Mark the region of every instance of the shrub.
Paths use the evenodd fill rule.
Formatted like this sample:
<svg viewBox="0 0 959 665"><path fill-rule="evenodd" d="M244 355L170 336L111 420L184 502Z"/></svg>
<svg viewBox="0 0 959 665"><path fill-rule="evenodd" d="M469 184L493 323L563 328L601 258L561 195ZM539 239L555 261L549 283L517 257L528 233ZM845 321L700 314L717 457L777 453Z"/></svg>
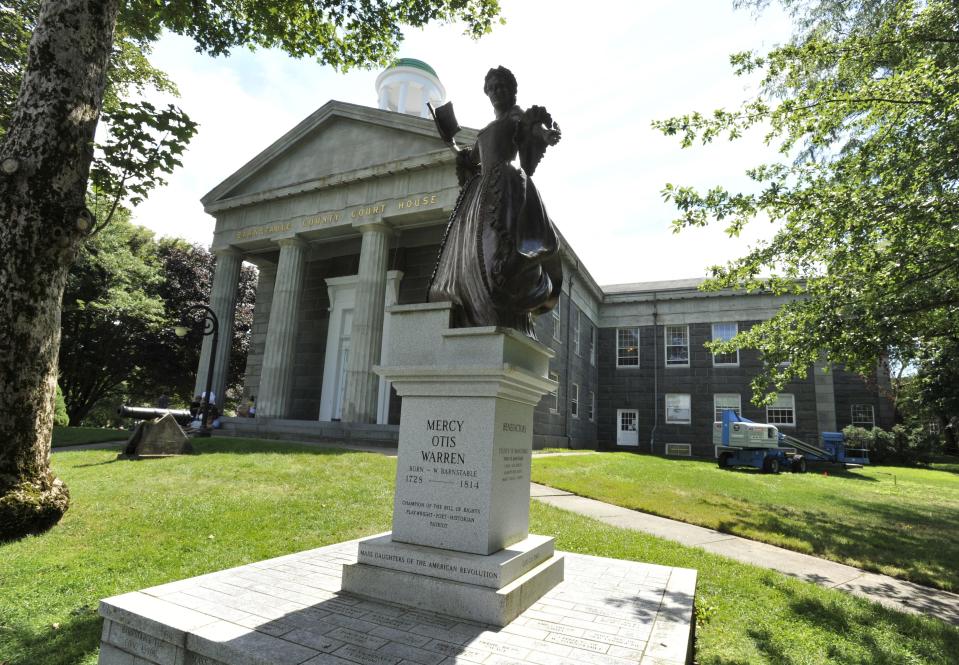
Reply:
<svg viewBox="0 0 959 665"><path fill-rule="evenodd" d="M69 426L69 417L62 391L58 383L56 389L55 405L54 424L56 426L65 427Z"/></svg>
<svg viewBox="0 0 959 665"><path fill-rule="evenodd" d="M931 461L933 456L942 452L942 442L939 436L918 425L911 426L896 424L888 431L875 427L870 430L852 426L846 427L843 431L848 447L869 449L871 462L879 464L906 464L927 463Z"/></svg>

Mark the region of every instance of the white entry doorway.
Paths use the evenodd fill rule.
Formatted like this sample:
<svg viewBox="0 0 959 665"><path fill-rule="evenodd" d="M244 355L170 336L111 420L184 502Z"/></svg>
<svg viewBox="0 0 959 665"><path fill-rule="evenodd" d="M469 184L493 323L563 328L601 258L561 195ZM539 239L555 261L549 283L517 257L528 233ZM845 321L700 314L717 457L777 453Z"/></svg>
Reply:
<svg viewBox="0 0 959 665"><path fill-rule="evenodd" d="M326 279L330 303L329 325L327 335L322 388L320 398L319 421L342 420L353 323L356 291L358 275L351 275ZM397 303L399 292L399 285L403 275L402 271L388 271L384 306L389 307ZM387 423L389 403L389 384L380 378L377 423ZM384 315L383 334L383 350L380 355L385 355L390 332L389 317Z"/></svg>
<svg viewBox="0 0 959 665"><path fill-rule="evenodd" d="M617 445L622 446L638 446L638 411L634 409L619 409L617 412Z"/></svg>

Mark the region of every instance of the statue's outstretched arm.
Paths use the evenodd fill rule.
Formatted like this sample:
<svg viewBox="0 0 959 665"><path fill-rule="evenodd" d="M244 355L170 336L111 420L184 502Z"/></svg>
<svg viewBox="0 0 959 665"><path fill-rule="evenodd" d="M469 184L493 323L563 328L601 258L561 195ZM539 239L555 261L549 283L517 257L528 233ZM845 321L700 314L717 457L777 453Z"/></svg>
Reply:
<svg viewBox="0 0 959 665"><path fill-rule="evenodd" d="M521 166L528 175L532 175L545 153L547 147L555 145L559 142L562 136L561 130L543 106L532 106L524 112L518 128L517 142L519 150Z"/></svg>

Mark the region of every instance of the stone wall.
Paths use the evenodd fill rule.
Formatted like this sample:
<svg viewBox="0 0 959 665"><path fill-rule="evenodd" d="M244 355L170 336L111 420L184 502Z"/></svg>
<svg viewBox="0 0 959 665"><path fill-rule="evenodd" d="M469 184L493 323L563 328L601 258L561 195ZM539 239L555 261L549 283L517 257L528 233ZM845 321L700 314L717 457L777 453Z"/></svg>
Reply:
<svg viewBox="0 0 959 665"><path fill-rule="evenodd" d="M276 274L276 265L271 263L264 263L258 266L259 272L256 290L256 298L253 321L251 332L252 337L246 365L243 400L257 395L261 371L270 311Z"/></svg>
<svg viewBox="0 0 959 665"><path fill-rule="evenodd" d="M565 291L561 296L559 319L551 312L538 317L535 323L535 331L540 342L549 347L556 355L550 362L550 371L554 373L559 384L557 396L545 395L534 411L534 447L594 448L597 437L596 423L599 413L594 413L593 420L589 418L588 403L590 391L594 392L598 402L598 368L590 362L590 335L595 323L581 310ZM579 385L579 417L574 417L570 411L571 387L573 383ZM580 323L580 355L576 354L572 340L577 316L581 316Z"/></svg>
<svg viewBox="0 0 959 665"><path fill-rule="evenodd" d="M848 372L842 369L833 369L833 374L836 393L836 418L837 432L852 424L852 405L868 405L872 406L876 426L888 428L894 424L892 416L892 409L882 402L890 401L881 396L873 380L871 386L859 375Z"/></svg>
<svg viewBox="0 0 959 665"><path fill-rule="evenodd" d="M359 254L350 254L306 263L303 288L300 300L300 317L294 361L294 381L290 419L314 420L318 418L325 360L326 343L329 323L329 312L330 304L326 282L328 278L356 274L359 261Z"/></svg>
<svg viewBox="0 0 959 665"><path fill-rule="evenodd" d="M689 327L689 367L667 366L665 360L665 326L641 326L639 367L617 367L617 328L601 328L599 334L599 379L598 440L600 447L615 448L617 440L617 410L635 408L638 412L638 450L663 454L668 443L689 444L692 456L713 457L712 430L715 394L739 394L743 417L760 422L767 422L766 408L752 405L750 382L762 367L756 351L740 351L738 366L713 367L713 357L702 345L712 337L711 323L691 323ZM783 392L794 396L796 425L781 427L784 433L814 442L818 436L815 391L811 377L805 381L791 383ZM666 423L666 394L690 395L690 424ZM754 322L738 323L740 330L744 330Z"/></svg>

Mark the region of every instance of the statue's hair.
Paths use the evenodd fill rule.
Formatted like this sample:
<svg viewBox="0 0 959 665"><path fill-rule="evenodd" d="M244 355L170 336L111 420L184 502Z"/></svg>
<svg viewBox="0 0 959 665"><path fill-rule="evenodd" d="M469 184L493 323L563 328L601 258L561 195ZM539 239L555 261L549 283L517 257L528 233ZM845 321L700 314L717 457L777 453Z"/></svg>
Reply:
<svg viewBox="0 0 959 665"><path fill-rule="evenodd" d="M498 66L489 70L486 75L484 81L484 94L488 94L489 82L496 77L500 77L505 80L513 97L516 97L518 85L515 77L510 70L502 66Z"/></svg>

